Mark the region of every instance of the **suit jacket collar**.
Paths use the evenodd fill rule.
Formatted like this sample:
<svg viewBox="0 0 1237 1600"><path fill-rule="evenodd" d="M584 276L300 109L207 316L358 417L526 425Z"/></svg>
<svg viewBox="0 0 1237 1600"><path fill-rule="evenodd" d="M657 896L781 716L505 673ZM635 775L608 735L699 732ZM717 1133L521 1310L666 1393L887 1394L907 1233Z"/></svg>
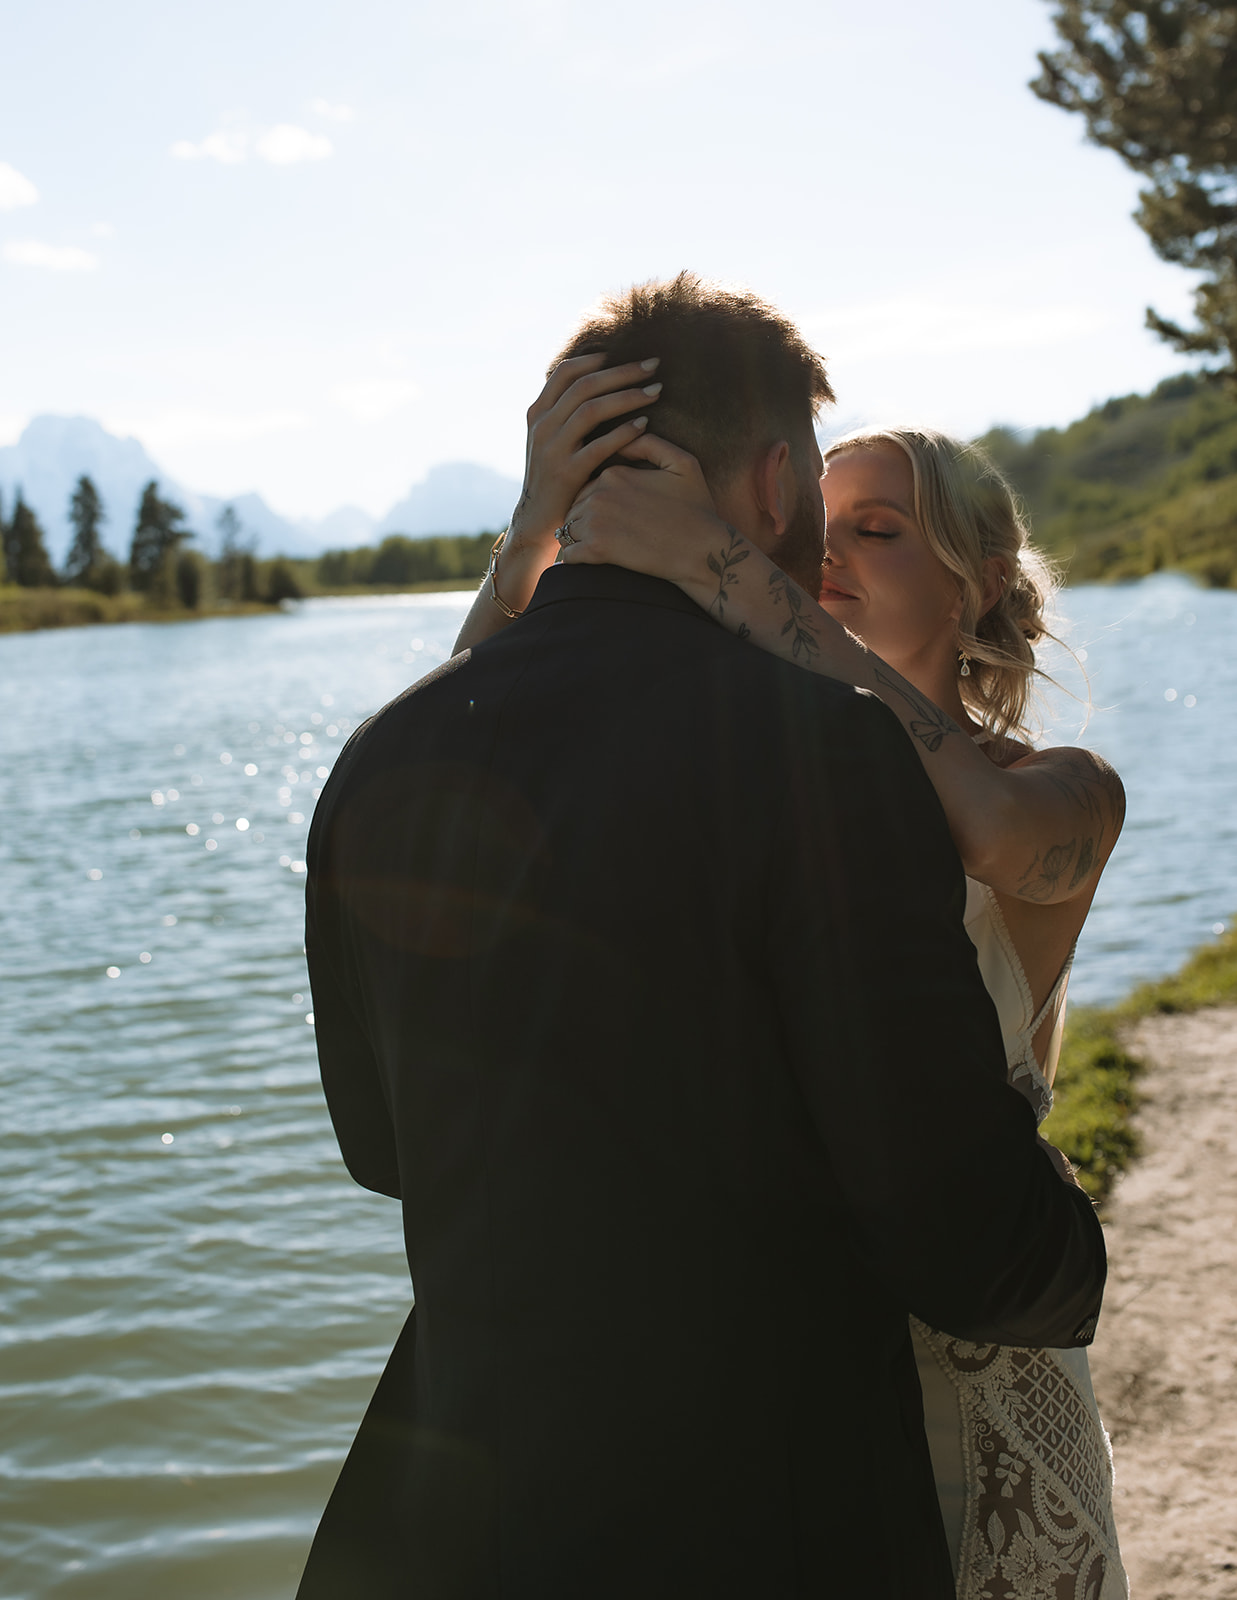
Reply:
<svg viewBox="0 0 1237 1600"><path fill-rule="evenodd" d="M571 600L598 599L651 606L678 611L699 618L706 614L672 582L611 565L559 565L551 566L544 572L527 607L528 614L549 605Z"/></svg>

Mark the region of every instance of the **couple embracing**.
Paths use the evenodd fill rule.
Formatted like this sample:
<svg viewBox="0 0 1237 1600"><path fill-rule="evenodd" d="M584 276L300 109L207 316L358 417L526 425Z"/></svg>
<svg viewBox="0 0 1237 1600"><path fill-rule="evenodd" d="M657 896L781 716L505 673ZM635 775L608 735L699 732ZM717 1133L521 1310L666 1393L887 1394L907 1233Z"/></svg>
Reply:
<svg viewBox="0 0 1237 1600"><path fill-rule="evenodd" d="M1120 781L1087 751L1033 751L1023 735L1046 588L1008 487L982 455L936 434L903 430L843 438L821 460L813 420L831 392L822 361L770 305L685 275L613 298L576 332L531 411L525 491L451 659L357 730L323 791L310 837L307 946L323 1084L346 1164L359 1184L400 1199L415 1301L327 1508L300 1589L301 1600L810 1600L1108 1600L1126 1593L1111 1517L1111 1462L1086 1373L1106 1269L1100 1225L1065 1161L1036 1135L1049 1104L1072 948L1123 817Z"/></svg>

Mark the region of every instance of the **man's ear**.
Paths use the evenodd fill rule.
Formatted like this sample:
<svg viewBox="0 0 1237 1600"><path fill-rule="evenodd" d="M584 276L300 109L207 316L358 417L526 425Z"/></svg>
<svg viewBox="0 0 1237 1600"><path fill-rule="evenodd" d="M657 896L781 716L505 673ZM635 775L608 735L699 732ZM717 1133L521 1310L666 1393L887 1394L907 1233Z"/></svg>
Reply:
<svg viewBox="0 0 1237 1600"><path fill-rule="evenodd" d="M753 486L757 506L774 537L784 534L794 500L795 482L789 442L782 440L770 446L756 461Z"/></svg>

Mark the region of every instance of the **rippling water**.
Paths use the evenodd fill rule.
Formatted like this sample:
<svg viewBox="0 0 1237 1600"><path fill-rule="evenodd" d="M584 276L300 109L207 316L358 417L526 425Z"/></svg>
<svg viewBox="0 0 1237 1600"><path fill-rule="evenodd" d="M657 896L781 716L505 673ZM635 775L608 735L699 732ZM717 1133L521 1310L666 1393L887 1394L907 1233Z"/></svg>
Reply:
<svg viewBox="0 0 1237 1600"><path fill-rule="evenodd" d="M439 595L315 604L269 617L0 637L0 777L2 1122L0 1316L0 1600L281 1600L290 1595L336 1470L410 1301L395 1204L355 1188L342 1170L317 1080L301 946L304 837L316 790L352 726L447 654L469 597ZM1086 737L1125 773L1131 814L1080 951L1074 996L1114 998L1136 977L1168 971L1237 906L1236 598L1162 578L1136 588L1071 590L1065 600L1099 707Z"/></svg>

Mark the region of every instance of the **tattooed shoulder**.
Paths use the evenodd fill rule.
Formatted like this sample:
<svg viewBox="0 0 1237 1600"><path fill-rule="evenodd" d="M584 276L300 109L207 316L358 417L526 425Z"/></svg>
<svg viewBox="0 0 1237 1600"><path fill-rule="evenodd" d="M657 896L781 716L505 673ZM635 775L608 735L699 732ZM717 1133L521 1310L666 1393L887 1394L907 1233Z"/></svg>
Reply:
<svg viewBox="0 0 1237 1600"><path fill-rule="evenodd" d="M1018 897L1039 903L1069 898L1101 869L1121 829L1125 808L1124 790L1116 771L1101 757L1082 749L1062 749L1039 753L1024 764L1039 767L1043 777L1073 808L1076 833L1069 839L1038 851L1018 882Z"/></svg>
<svg viewBox="0 0 1237 1600"><path fill-rule="evenodd" d="M1052 846L1037 853L1019 882L1017 892L1020 898L1042 903L1052 900L1057 894L1062 879L1074 864L1078 853L1078 839L1072 839ZM1089 860L1093 859L1093 840L1085 839L1081 855ZM1069 885L1072 889L1080 880L1076 867Z"/></svg>
<svg viewBox="0 0 1237 1600"><path fill-rule="evenodd" d="M1043 776L1062 797L1088 817L1118 832L1125 813L1125 792L1120 777L1107 761L1096 753L1080 748L1060 748L1038 753L1030 759L1041 768Z"/></svg>

